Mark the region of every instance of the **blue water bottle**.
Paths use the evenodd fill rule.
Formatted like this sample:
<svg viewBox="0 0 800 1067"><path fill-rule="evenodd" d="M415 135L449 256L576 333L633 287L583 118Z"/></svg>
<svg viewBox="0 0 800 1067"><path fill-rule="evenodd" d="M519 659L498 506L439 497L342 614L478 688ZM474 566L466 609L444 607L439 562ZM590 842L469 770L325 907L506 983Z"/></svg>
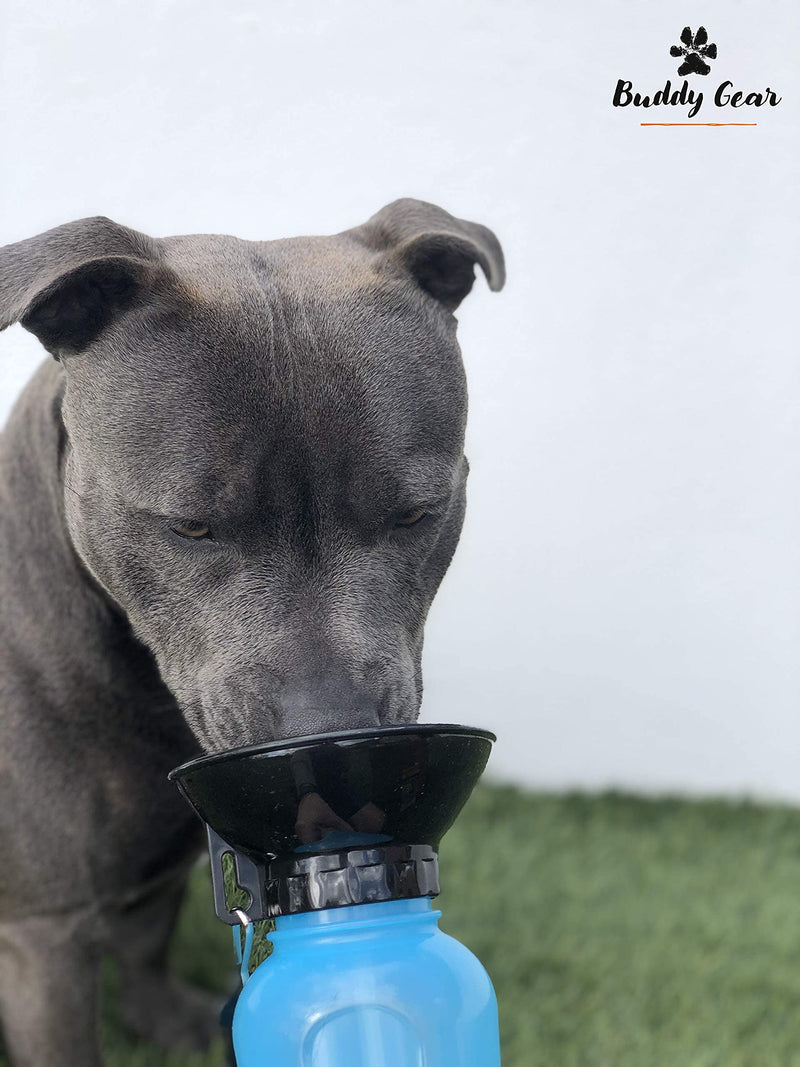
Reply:
<svg viewBox="0 0 800 1067"><path fill-rule="evenodd" d="M486 764L494 736L486 731L451 725L416 725L330 734L252 747L194 760L171 775L208 827L216 911L229 925L243 924L246 932L242 971L243 986L233 1015L233 1041L237 1067L500 1067L497 1003L489 976L470 950L440 930L431 898L439 893L438 845L465 803ZM254 920L274 918L273 953L249 976L247 964ZM231 853L238 885L250 895L247 908L230 910L226 901L222 859Z"/></svg>

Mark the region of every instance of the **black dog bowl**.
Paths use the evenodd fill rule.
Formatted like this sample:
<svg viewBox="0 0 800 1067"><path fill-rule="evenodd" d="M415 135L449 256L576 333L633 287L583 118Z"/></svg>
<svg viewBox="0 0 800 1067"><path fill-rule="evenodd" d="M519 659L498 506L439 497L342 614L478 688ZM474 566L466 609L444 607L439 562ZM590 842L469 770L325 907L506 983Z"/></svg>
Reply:
<svg viewBox="0 0 800 1067"><path fill-rule="evenodd" d="M197 814L235 850L261 862L290 854L315 853L390 840L408 844L426 844L435 849L462 809L485 767L495 735L485 730L455 725L414 725L331 733L245 747L195 759L173 770L170 775Z"/></svg>
<svg viewBox="0 0 800 1067"><path fill-rule="evenodd" d="M299 912L403 898L434 896L439 893L438 854L439 841L458 816L486 765L495 736L488 731L454 725L412 725L324 734L246 747L196 759L175 769L170 775L195 811L207 823L216 913L222 920L235 925L242 916L228 904L223 861L226 854L233 856L237 885L250 895L246 913L254 920Z"/></svg>

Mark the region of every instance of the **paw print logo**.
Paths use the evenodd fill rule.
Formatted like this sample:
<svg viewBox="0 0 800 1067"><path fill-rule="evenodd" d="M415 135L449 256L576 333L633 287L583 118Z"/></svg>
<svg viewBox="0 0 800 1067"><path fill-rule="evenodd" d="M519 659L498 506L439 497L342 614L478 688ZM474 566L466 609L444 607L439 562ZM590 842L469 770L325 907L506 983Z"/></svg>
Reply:
<svg viewBox="0 0 800 1067"><path fill-rule="evenodd" d="M693 36L691 28L687 26L683 30L680 37L683 46L673 45L670 49L670 55L676 58L685 57L678 69L678 74L684 76L693 73L707 76L711 68L705 59L717 59L717 47L715 43L708 44L708 35L706 29L701 26Z"/></svg>

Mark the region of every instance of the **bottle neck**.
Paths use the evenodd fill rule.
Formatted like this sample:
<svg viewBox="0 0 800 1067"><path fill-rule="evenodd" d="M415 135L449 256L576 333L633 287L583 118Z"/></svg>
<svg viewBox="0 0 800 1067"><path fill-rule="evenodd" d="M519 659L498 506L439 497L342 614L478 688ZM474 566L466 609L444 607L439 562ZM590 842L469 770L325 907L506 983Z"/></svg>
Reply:
<svg viewBox="0 0 800 1067"><path fill-rule="evenodd" d="M366 848L354 848L311 855L284 857L269 864L266 880L267 915L274 918L303 913L345 910L350 906L405 901L439 895L438 858L434 849L427 845L402 845L388 844Z"/></svg>
<svg viewBox="0 0 800 1067"><path fill-rule="evenodd" d="M338 907L278 916L275 920L275 934L296 933L324 933L328 931L346 934L348 928L403 923L415 920L437 921L442 912L434 910L430 897L419 897L411 899L392 900Z"/></svg>

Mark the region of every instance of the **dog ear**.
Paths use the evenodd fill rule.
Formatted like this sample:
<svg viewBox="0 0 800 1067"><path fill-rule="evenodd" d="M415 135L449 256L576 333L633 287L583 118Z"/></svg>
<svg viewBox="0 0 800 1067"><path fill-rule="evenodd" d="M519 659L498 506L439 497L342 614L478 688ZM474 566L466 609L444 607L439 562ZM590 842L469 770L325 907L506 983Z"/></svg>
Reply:
<svg viewBox="0 0 800 1067"><path fill-rule="evenodd" d="M497 237L485 226L456 218L437 206L423 201L405 198L394 201L376 213L365 224L346 232L374 250L384 252L413 276L421 288L432 296L450 311L454 311L471 289L474 281L474 264L479 263L492 291L500 290L506 280L503 252Z"/></svg>
<svg viewBox="0 0 800 1067"><path fill-rule="evenodd" d="M162 271L159 244L153 239L101 216L79 220L57 227L32 238L0 248L0 330L18 321L39 338L44 347L57 358L79 352L96 339L109 323L133 305L143 288L151 284Z"/></svg>

